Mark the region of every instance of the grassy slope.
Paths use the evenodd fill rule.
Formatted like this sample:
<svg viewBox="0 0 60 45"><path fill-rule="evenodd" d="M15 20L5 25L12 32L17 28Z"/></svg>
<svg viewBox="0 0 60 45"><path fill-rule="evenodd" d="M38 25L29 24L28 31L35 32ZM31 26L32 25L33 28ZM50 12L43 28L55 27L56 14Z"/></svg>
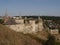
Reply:
<svg viewBox="0 0 60 45"><path fill-rule="evenodd" d="M21 34L23 33L18 33L4 26L0 24L0 45L41 45L41 43L27 35Z"/></svg>

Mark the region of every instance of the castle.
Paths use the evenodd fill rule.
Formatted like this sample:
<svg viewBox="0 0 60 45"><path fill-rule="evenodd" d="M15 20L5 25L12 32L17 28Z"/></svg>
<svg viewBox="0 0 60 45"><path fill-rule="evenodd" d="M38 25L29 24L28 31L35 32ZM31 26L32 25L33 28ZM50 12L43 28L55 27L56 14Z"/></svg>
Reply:
<svg viewBox="0 0 60 45"><path fill-rule="evenodd" d="M58 29L53 29L51 28L50 30L49 27L52 27L53 24L52 24L52 22L51 22L52 20L46 20L44 21L42 20L42 18L40 18L40 16L35 16L35 17L37 17L37 19L34 18L31 18L31 17L34 17L34 16L30 16L30 18L27 18L27 16L24 17L23 16L13 16L13 17L8 16L7 9L6 9L5 16L4 16L4 24L11 29L17 32L24 32L24 33L35 33L39 31L44 31L44 30L46 31L47 29L50 34L58 34L59 32L58 32ZM47 21L49 23L48 26L44 25L44 22L46 22ZM45 28L44 27L45 26ZM44 26L43 25L44 25ZM56 27L56 26L55 27Z"/></svg>
<svg viewBox="0 0 60 45"><path fill-rule="evenodd" d="M43 29L43 22L41 18L39 16L38 19L28 18L27 17L23 18L20 16L19 17L15 17L9 18L4 20L4 22L6 25L8 27L17 32L30 33L36 33L36 32L44 30ZM37 23L36 24L36 22L37 22Z"/></svg>

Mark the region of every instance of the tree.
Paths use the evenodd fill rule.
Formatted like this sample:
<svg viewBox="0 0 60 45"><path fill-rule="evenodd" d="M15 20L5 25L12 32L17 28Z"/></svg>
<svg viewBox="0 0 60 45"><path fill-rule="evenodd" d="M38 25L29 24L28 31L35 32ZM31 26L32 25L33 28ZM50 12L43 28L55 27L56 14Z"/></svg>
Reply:
<svg viewBox="0 0 60 45"><path fill-rule="evenodd" d="M3 19L0 19L0 24L3 24Z"/></svg>
<svg viewBox="0 0 60 45"><path fill-rule="evenodd" d="M49 34L48 39L45 44L46 45L55 45L55 37L51 35L50 36Z"/></svg>

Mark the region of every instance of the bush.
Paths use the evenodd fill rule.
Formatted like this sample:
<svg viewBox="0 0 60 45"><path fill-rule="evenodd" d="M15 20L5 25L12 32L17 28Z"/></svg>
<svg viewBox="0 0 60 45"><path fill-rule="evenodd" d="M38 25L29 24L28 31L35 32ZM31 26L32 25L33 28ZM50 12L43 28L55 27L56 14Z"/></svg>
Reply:
<svg viewBox="0 0 60 45"><path fill-rule="evenodd" d="M46 45L55 45L55 37L50 35L49 34L48 39L45 44Z"/></svg>
<svg viewBox="0 0 60 45"><path fill-rule="evenodd" d="M60 45L60 43L56 43L56 45Z"/></svg>
<svg viewBox="0 0 60 45"><path fill-rule="evenodd" d="M3 19L0 19L0 24L3 24Z"/></svg>

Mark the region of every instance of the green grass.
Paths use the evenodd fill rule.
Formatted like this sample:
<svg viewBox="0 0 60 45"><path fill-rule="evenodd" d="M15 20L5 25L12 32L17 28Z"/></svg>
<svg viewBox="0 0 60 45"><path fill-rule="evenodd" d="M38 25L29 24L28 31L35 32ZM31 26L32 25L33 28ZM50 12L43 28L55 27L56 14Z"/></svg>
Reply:
<svg viewBox="0 0 60 45"><path fill-rule="evenodd" d="M60 45L59 41L57 44L56 42L56 45Z"/></svg>

